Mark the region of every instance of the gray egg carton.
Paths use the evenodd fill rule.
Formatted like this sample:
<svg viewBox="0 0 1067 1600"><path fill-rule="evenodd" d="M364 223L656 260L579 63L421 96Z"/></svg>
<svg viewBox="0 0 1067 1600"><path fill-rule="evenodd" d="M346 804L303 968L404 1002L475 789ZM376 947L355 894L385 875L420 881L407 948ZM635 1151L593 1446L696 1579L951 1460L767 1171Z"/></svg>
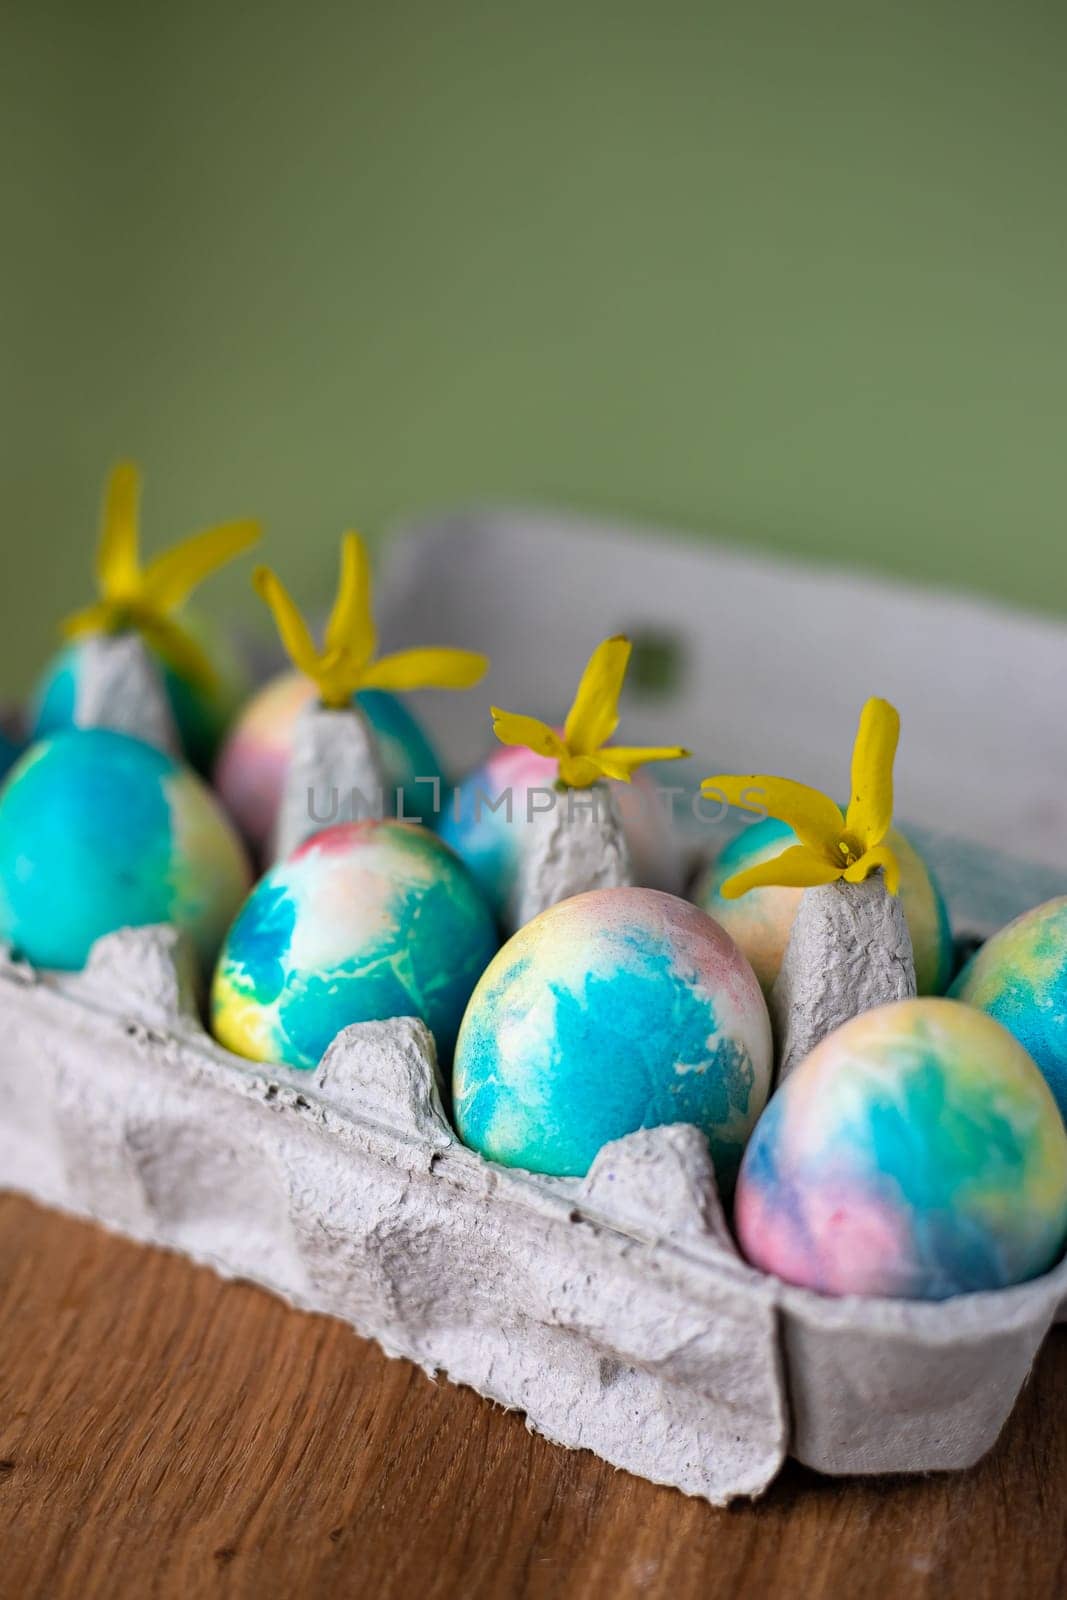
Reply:
<svg viewBox="0 0 1067 1600"><path fill-rule="evenodd" d="M42 974L0 953L0 1184L269 1288L297 1306L338 1316L384 1348L525 1414L529 1426L551 1439L717 1504L763 1491L789 1454L821 1471L847 1474L965 1468L993 1445L1067 1292L1067 1264L1021 1288L934 1304L823 1298L757 1273L739 1259L721 1213L706 1143L687 1125L640 1131L603 1149L585 1180L551 1180L494 1165L459 1143L445 1118L432 1042L424 1026L408 1018L344 1029L313 1073L247 1064L206 1037L189 996L172 931L128 929L99 941L83 974Z"/></svg>

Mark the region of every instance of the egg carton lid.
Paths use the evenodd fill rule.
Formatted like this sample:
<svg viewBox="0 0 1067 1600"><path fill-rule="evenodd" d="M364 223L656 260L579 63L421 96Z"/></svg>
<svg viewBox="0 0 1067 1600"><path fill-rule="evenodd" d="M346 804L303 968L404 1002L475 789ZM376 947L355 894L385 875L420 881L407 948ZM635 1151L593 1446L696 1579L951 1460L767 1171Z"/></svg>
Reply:
<svg viewBox="0 0 1067 1600"><path fill-rule="evenodd" d="M1067 670L1067 626L985 600L848 571L746 553L729 543L552 512L488 506L425 518L398 529L386 546L378 598L383 630L390 648L432 642L484 649L493 662L484 695L415 695L420 714L459 770L481 761L491 741L484 707L490 703L562 719L592 645L613 632L629 633L636 645L622 710L627 743L684 742L696 755L662 770L667 781L695 788L708 772L781 772L824 789L834 782L847 791L849 751L861 704L872 694L887 697L901 710L903 731L895 771L896 815L936 870L958 931L986 935L1021 911L1067 890L1067 742L1051 735ZM738 819L697 823L687 796L674 811L695 853L713 853L738 826Z"/></svg>
<svg viewBox="0 0 1067 1600"><path fill-rule="evenodd" d="M312 1073L239 1061L203 1033L173 929L122 930L99 941L80 975L38 973L0 950L0 1184L265 1286L300 1307L337 1315L383 1347L526 1414L528 1426L565 1446L589 1448L613 1464L718 1504L762 1492L788 1454L830 1474L965 1468L993 1445L1056 1314L1067 1309L1067 1261L1028 1285L935 1303L825 1298L758 1273L739 1259L721 1213L705 1139L685 1124L640 1131L603 1148L585 1180L546 1179L491 1163L458 1142L444 1114L432 1038L411 1018L344 1029Z"/></svg>

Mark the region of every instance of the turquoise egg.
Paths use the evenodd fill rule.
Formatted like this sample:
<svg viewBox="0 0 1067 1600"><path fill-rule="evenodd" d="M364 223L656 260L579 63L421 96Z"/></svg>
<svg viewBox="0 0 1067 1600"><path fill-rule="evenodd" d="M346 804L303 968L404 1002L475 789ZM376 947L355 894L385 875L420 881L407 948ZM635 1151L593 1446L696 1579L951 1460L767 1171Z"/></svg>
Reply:
<svg viewBox="0 0 1067 1600"><path fill-rule="evenodd" d="M997 1289L1035 1277L1054 1265L1067 1239L1067 1134L1051 1093L1030 1056L1005 1028L978 1011L943 998L901 1001L863 1013L834 1031L784 1080L761 1117L744 1155L736 1195L735 1218L739 1241L749 1262L790 1282L833 1295L851 1294L938 1300L966 1292Z"/></svg>
<svg viewBox="0 0 1067 1600"><path fill-rule="evenodd" d="M721 892L723 883L734 875L771 859L798 842L791 827L770 817L747 826L724 847L698 883L692 898L725 928L752 964L768 996L779 971L803 890L779 886L752 889L736 899L726 899ZM952 973L953 947L947 910L938 884L918 852L898 830L891 829L888 840L898 855L901 872L899 896L913 944L918 994L943 994Z"/></svg>
<svg viewBox="0 0 1067 1600"><path fill-rule="evenodd" d="M433 835L416 824L369 820L338 825L317 834L265 874L248 899L229 932L218 961L212 995L212 1027L221 1044L250 1059L313 1069L338 1032L350 1024L406 1016L421 1018L434 1035L440 1059L449 1061L465 1006L478 979L497 948L494 920L475 882L457 858Z"/></svg>
<svg viewBox="0 0 1067 1600"><path fill-rule="evenodd" d="M187 932L206 967L213 961L227 925L248 888L251 877L241 844L210 790L187 767L138 740L106 729L68 732L33 745L15 765L0 795L0 936L36 967L72 970L83 967L95 939L123 927L170 923Z"/></svg>
<svg viewBox="0 0 1067 1600"><path fill-rule="evenodd" d="M1062 1114L1067 1121L1067 895L1037 906L998 931L975 953L950 990L955 998L983 1010L1007 1028L1030 1053L1047 1080Z"/></svg>
<svg viewBox="0 0 1067 1600"><path fill-rule="evenodd" d="M22 747L17 743L6 733L0 728L0 780L4 777L16 760Z"/></svg>
<svg viewBox="0 0 1067 1600"><path fill-rule="evenodd" d="M206 648L217 673L211 686L192 681L178 672L157 653L152 652L159 667L182 748L189 762L201 772L208 772L224 732L234 714L246 687L245 677L234 653L217 633L201 622L190 624L186 619L183 624L194 638ZM84 666L85 640L75 640L56 653L36 686L31 703L32 737L37 740L73 728L80 678Z"/></svg>
<svg viewBox="0 0 1067 1600"><path fill-rule="evenodd" d="M595 890L558 903L527 923L498 953L473 994L457 1042L453 1087L456 1126L465 1143L502 1164L565 1177L585 1174L601 1146L641 1128L682 1122L695 1124L707 1137L721 1182L731 1184L747 1137L768 1095L772 1063L769 1015L754 972L728 936L704 912L673 896L647 888Z"/></svg>

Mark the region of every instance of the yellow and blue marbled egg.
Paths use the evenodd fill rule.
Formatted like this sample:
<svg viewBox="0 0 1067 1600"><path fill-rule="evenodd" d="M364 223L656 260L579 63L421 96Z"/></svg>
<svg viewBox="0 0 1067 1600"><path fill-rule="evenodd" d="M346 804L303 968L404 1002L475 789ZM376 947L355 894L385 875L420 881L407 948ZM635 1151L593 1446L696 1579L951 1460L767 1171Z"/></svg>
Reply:
<svg viewBox="0 0 1067 1600"><path fill-rule="evenodd" d="M753 889L733 901L722 897L721 886L730 877L773 858L797 842L793 829L773 818L751 824L726 845L699 882L692 898L725 928L749 960L768 995L778 974L803 890L778 886ZM915 848L894 828L887 839L898 854L901 870L900 899L913 944L918 994L943 994L951 976L953 957L952 937L945 904L938 885Z"/></svg>
<svg viewBox="0 0 1067 1600"><path fill-rule="evenodd" d="M456 785L442 811L437 831L476 876L500 920L504 920L516 883L523 852L523 832L529 821L528 801L535 811L543 808L558 778L558 762L522 747L500 747ZM647 772L637 771L631 784L611 784L619 811L637 885L667 889L679 886L679 853L672 843L669 817L658 800L656 779Z"/></svg>
<svg viewBox="0 0 1067 1600"><path fill-rule="evenodd" d="M0 936L39 968L81 969L96 938L123 927L169 922L186 932L209 969L227 926L248 888L251 874L241 844L213 795L191 770L143 742L109 730L75 730L33 745L16 764L0 794Z"/></svg>
<svg viewBox="0 0 1067 1600"><path fill-rule="evenodd" d="M300 672L285 672L270 680L244 705L221 749L213 779L226 807L249 842L259 851L268 847L279 810L299 715L318 694L315 685ZM388 792L383 798L386 815L397 807L397 791L404 818L433 825L444 785L440 761L423 727L401 699L383 690L364 690L355 697L374 734Z"/></svg>
<svg viewBox="0 0 1067 1600"><path fill-rule="evenodd" d="M236 655L220 631L199 620L182 622L193 638L204 646L215 670L210 682L197 681L183 674L157 652L152 652L158 665L182 750L191 764L201 772L209 771L221 738L245 692L248 683ZM50 662L34 690L30 719L35 740L73 729L85 657L85 640L75 640L61 649Z"/></svg>
<svg viewBox="0 0 1067 1600"><path fill-rule="evenodd" d="M213 1029L218 1040L240 1056L307 1069L314 1068L337 1033L349 1024L405 1016L421 1018L434 1034L440 1060L449 1061L466 1002L497 947L494 921L475 881L450 850L420 825L368 820L338 825L316 835L266 873L240 911L226 939L216 970L212 999Z"/></svg>
<svg viewBox="0 0 1067 1600"><path fill-rule="evenodd" d="M1030 1056L1004 1028L976 1010L945 999L905 1000L861 1014L834 1031L785 1079L761 1116L744 1155L736 1196L735 1219L742 1250L753 1264L786 1280L832 1295L852 1294L940 1300L959 1293L997 1289L1032 1278L1052 1267L1067 1240L1067 1133L1050 1091Z"/></svg>
<svg viewBox="0 0 1067 1600"><path fill-rule="evenodd" d="M471 998L457 1044L453 1084L456 1127L467 1144L500 1163L554 1175L583 1176L603 1144L643 1128L679 1122L694 1123L706 1136L723 1185L731 1184L747 1136L767 1097L772 1065L770 1024L765 1002L750 966L727 935L704 912L673 896L649 889L619 888L584 893L548 908L514 935L492 962Z"/></svg>
<svg viewBox="0 0 1067 1600"><path fill-rule="evenodd" d="M1039 905L998 931L976 952L954 983L950 993L964 1003L980 1008L1006 1027L1030 1053L1047 1080L1062 1114L1067 1121L1067 895Z"/></svg>

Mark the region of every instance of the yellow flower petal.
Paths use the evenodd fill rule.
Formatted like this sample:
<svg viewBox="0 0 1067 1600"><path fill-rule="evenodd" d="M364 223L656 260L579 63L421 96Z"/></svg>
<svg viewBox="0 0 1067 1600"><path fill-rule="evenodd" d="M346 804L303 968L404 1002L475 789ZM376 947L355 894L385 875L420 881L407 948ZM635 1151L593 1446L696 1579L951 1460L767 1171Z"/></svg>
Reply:
<svg viewBox="0 0 1067 1600"><path fill-rule="evenodd" d="M107 602L99 602L88 607L83 608L64 619L60 625L61 634L66 638L71 639L90 634L111 632L115 613L113 606Z"/></svg>
<svg viewBox="0 0 1067 1600"><path fill-rule="evenodd" d="M794 781L763 774L745 776L725 775L709 777L701 785L702 793L750 811L762 812L790 826L801 841L829 861L837 859L837 847L845 823L840 809L831 799L819 791Z"/></svg>
<svg viewBox="0 0 1067 1600"><path fill-rule="evenodd" d="M362 665L371 660L377 645L377 636L371 609L371 583L369 562L365 545L358 533L351 531L344 536L342 543L341 574L337 598L325 630L326 649L346 649L351 658Z"/></svg>
<svg viewBox="0 0 1067 1600"><path fill-rule="evenodd" d="M478 683L488 670L488 658L480 653L444 647L428 647L403 651L383 657L369 665L360 675L360 687L403 691L423 688L466 689Z"/></svg>
<svg viewBox="0 0 1067 1600"><path fill-rule="evenodd" d="M852 795L846 815L846 829L868 849L882 842L891 825L893 809L893 765L900 732L900 718L895 708L884 699L872 698L867 701L862 711L852 758Z"/></svg>
<svg viewBox="0 0 1067 1600"><path fill-rule="evenodd" d="M601 781L605 775L596 755L573 754L565 750L559 756L559 779L569 789L586 789Z"/></svg>
<svg viewBox="0 0 1067 1600"><path fill-rule="evenodd" d="M537 718L507 712L493 706L491 713L493 720L493 733L502 744L527 748L542 756L560 758L566 753L564 744L554 729Z"/></svg>
<svg viewBox="0 0 1067 1600"><path fill-rule="evenodd" d="M889 892L894 895L899 891L900 867L898 857L891 846L883 843L869 849L861 858L846 869L843 875L848 882L855 883L864 881L880 868L884 871L886 886Z"/></svg>
<svg viewBox="0 0 1067 1600"><path fill-rule="evenodd" d="M802 845L790 846L778 856L732 876L722 884L720 892L727 899L735 899L755 888L773 886L808 888L836 881L842 876L842 868L831 865L819 855Z"/></svg>
<svg viewBox="0 0 1067 1600"><path fill-rule="evenodd" d="M620 635L604 640L593 653L585 669L564 727L564 740L571 753L588 755L600 749L614 733L619 721L618 703L632 647L628 639Z"/></svg>
<svg viewBox="0 0 1067 1600"><path fill-rule="evenodd" d="M344 709L350 705L354 694L361 684L360 672L348 659L332 660L321 660L315 676L321 704L332 709Z"/></svg>
<svg viewBox="0 0 1067 1600"><path fill-rule="evenodd" d="M620 781L629 782L634 771L641 766L650 762L687 758L692 753L683 747L629 747L607 746L592 753L589 758L597 765L604 776Z"/></svg>
<svg viewBox="0 0 1067 1600"><path fill-rule="evenodd" d="M198 643L177 623L166 617L145 613L133 619L133 624L142 637L181 677L209 688L217 682L217 673L209 657Z"/></svg>
<svg viewBox="0 0 1067 1600"><path fill-rule="evenodd" d="M153 559L145 568L140 581L140 592L146 605L160 613L168 613L178 608L206 578L255 544L261 536L260 523L249 519L243 519L211 528L180 542Z"/></svg>
<svg viewBox="0 0 1067 1600"><path fill-rule="evenodd" d="M138 549L138 517L140 490L140 474L132 463L122 462L111 471L106 488L96 566L98 584L103 597L117 599L128 598L137 591L139 580Z"/></svg>
<svg viewBox="0 0 1067 1600"><path fill-rule="evenodd" d="M269 607L274 617L282 643L295 666L307 676L318 682L320 666L320 657L303 617L276 574L266 566L259 566L253 574L253 583L257 592Z"/></svg>

